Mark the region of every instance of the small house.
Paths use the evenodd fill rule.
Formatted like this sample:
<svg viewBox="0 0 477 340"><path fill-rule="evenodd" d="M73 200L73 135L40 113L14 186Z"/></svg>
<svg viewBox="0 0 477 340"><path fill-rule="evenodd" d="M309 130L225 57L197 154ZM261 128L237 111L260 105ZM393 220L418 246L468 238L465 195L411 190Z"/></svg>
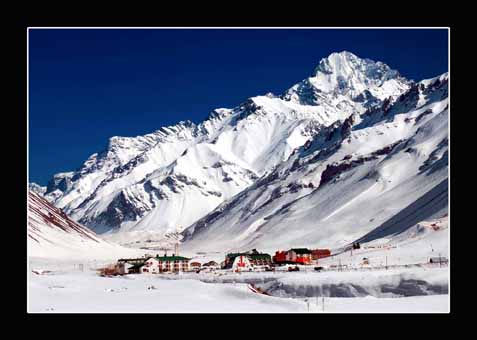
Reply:
<svg viewBox="0 0 477 340"><path fill-rule="evenodd" d="M429 261L429 263L433 263L446 264L448 263L448 259L445 257L431 257Z"/></svg>
<svg viewBox="0 0 477 340"><path fill-rule="evenodd" d="M209 261L209 262L203 264L203 267L218 268L220 268L220 266L217 262L213 261Z"/></svg>
<svg viewBox="0 0 477 340"><path fill-rule="evenodd" d="M286 251L282 251L278 250L280 251L276 251L275 255L273 257L273 262L278 264L287 263L287 253Z"/></svg>
<svg viewBox="0 0 477 340"><path fill-rule="evenodd" d="M116 265L115 266L115 272L122 275L127 274L135 273L139 273L140 271L140 267L144 264L146 259L144 258L132 258L126 259L128 258L124 259L120 259L118 260Z"/></svg>
<svg viewBox="0 0 477 340"><path fill-rule="evenodd" d="M317 260L323 258L325 258L331 256L331 251L328 249L313 249L315 250L311 250L312 254L312 258L313 260Z"/></svg>
<svg viewBox="0 0 477 340"><path fill-rule="evenodd" d="M130 268L134 266L135 265L127 262L118 262L116 265L116 272L120 274L120 275L129 274Z"/></svg>
<svg viewBox="0 0 477 340"><path fill-rule="evenodd" d="M140 273L140 269L143 265L143 263L137 263L139 264L135 264L128 268L128 274L136 274Z"/></svg>
<svg viewBox="0 0 477 340"><path fill-rule="evenodd" d="M202 265L200 264L202 263L196 262L193 262L189 263L189 266L190 270L195 270L200 269Z"/></svg>
<svg viewBox="0 0 477 340"><path fill-rule="evenodd" d="M290 250L289 250L287 254L288 256L287 260L291 261L292 262L306 265L311 264L312 258L312 253L309 249L305 248L294 248Z"/></svg>

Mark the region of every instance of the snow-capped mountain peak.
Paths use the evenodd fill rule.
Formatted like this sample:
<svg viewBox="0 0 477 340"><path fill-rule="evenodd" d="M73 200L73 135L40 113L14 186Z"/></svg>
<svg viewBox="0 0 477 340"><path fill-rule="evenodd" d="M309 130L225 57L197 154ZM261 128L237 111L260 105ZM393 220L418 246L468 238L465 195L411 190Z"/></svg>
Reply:
<svg viewBox="0 0 477 340"><path fill-rule="evenodd" d="M339 138L347 138L355 124L369 125L386 119L369 112L382 111L407 93L405 102L414 105L414 96L421 106L429 101L428 95L412 92L417 85L403 78L384 63L359 58L350 52L339 52L322 59L312 76L293 86L280 97L270 93L249 98L232 108L220 108L213 110L203 122L196 124L190 121L182 121L175 125L162 127L146 135L134 137L110 137L106 150L92 155L77 171L56 175L49 184L45 197L81 223L100 233L117 231L122 232L153 231L162 234L189 226L222 204L256 183L299 154L298 150L312 144L311 149L329 147ZM310 181L289 183L293 190L306 186L308 190L321 182L318 178Z"/></svg>
<svg viewBox="0 0 477 340"><path fill-rule="evenodd" d="M394 91L376 91L377 89L386 85L396 87L404 87L409 84L409 81L400 76L399 72L390 68L389 66L379 61L376 62L370 59L362 59L350 52L344 51L339 53L333 53L329 56L321 60L316 68L313 76L310 81L316 89L326 93L335 92L342 94L347 94L353 98L367 90L380 99L384 99L387 94L392 95Z"/></svg>
<svg viewBox="0 0 477 340"><path fill-rule="evenodd" d="M388 98L395 99L409 88L413 82L401 77L398 71L392 69L387 65L381 62L376 62L370 59L362 59L347 51L333 53L319 62L312 75L289 89L282 97L282 99L306 105L327 106L336 107L349 113L353 111L363 112L367 109Z"/></svg>

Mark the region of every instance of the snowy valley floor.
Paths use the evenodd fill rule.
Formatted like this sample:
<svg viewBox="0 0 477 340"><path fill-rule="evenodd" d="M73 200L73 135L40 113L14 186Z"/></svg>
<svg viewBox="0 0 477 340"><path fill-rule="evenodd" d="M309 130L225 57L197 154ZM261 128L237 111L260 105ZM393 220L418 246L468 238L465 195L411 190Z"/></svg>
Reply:
<svg viewBox="0 0 477 340"><path fill-rule="evenodd" d="M425 312L444 313L449 311L449 297L447 293L437 295L435 291L447 292L448 277L448 268L395 270L383 272L331 272L315 273L311 272L285 273L204 274L164 275L129 275L121 277L100 277L93 271L85 267L83 272L71 264L48 266L39 262L36 269L51 269L51 273L43 275L29 274L28 301L28 312L33 313L178 313L321 313L417 313ZM398 287L403 280L409 284L409 280L415 280L424 292L431 295L396 297L396 290L384 294L382 287ZM251 292L247 286L247 282L253 282L272 291L274 296L261 295ZM349 296L351 292L356 292L356 297L325 297L323 306L323 298L312 295L321 292L326 296ZM330 286L331 282L336 282L338 290ZM359 283L366 280L366 286ZM35 269L34 262L30 269Z"/></svg>

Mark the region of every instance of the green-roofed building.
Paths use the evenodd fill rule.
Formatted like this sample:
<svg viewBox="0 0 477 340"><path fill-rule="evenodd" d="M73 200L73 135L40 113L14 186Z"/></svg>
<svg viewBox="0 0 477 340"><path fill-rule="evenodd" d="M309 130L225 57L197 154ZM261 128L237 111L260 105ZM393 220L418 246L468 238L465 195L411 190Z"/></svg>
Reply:
<svg viewBox="0 0 477 340"><path fill-rule="evenodd" d="M150 257L146 259L144 263L140 268L140 273L156 273L154 274L165 272L180 272L189 271L189 263L190 259L182 256L178 256L173 254L171 257L166 255L162 256Z"/></svg>

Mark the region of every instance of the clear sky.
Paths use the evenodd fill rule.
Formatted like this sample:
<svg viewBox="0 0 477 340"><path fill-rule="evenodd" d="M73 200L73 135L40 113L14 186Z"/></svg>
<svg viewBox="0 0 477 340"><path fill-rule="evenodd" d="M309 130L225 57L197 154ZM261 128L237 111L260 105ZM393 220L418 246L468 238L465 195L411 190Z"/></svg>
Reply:
<svg viewBox="0 0 477 340"><path fill-rule="evenodd" d="M34 29L29 31L29 180L45 185L54 173L76 170L92 153L104 150L110 136L135 136L152 132L164 126L188 119L198 124L215 108L236 106L249 97L270 92L278 94L310 75L320 59L332 53L347 50L360 57L383 61L409 79L419 80L432 77L448 71L448 34L446 29L410 30L340 30L336 29L296 30L220 30L106 29Z"/></svg>

